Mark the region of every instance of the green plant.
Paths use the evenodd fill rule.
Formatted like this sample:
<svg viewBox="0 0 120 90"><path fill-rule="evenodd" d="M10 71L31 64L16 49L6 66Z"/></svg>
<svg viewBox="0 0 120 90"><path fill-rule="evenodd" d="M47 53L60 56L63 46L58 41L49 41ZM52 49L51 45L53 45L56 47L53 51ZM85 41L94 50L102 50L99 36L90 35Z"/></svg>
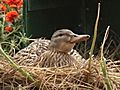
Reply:
<svg viewBox="0 0 120 90"><path fill-rule="evenodd" d="M0 6L0 42L2 46L2 47L6 53L7 52L10 56L11 55L15 54L16 50L20 50L18 49L22 47L22 46L27 44L28 39L25 34L23 26L23 12L22 14L23 8L23 0L1 0L0 3L1 3Z"/></svg>

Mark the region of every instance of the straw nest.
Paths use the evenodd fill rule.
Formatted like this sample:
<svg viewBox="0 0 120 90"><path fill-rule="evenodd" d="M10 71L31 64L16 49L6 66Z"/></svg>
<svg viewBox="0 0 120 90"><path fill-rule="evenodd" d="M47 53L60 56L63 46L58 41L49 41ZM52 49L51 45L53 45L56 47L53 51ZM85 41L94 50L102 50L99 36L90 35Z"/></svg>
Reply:
<svg viewBox="0 0 120 90"><path fill-rule="evenodd" d="M66 67L46 68L42 68L35 66L34 67L30 66L19 66L29 72L34 79L34 81L32 81L23 76L19 71L13 68L4 60L0 60L0 90L105 90L106 85L104 81L104 77L102 72L100 66L99 58L94 58L94 59L91 64L91 68L89 70L88 67L88 60L85 61L79 68L73 67ZM120 61L113 61L115 62L109 61L111 62L108 62L106 66L107 66L108 76L110 78L112 85L113 90L120 90Z"/></svg>

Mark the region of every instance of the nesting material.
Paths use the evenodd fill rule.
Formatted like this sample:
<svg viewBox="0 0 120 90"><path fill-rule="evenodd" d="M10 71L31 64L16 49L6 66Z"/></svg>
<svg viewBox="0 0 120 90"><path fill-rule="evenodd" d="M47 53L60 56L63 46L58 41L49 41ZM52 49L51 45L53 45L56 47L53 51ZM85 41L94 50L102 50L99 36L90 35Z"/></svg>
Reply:
<svg viewBox="0 0 120 90"><path fill-rule="evenodd" d="M45 68L41 68L37 66L19 66L29 72L34 79L34 81L32 81L28 79L22 75L15 69L10 66L5 60L1 60L0 63L0 90L10 90L8 89L15 90L105 90L106 85L104 81L104 77L102 72L101 71L100 65L99 58L94 58L94 59L91 64L91 68L89 72L88 69L88 60L87 60L78 67L80 68L72 67L59 67L53 68L55 67ZM119 64L117 65L115 60L115 63L111 61L107 63L107 69L109 77L112 83L112 86L113 90L120 90L120 66ZM116 62L119 63L120 61Z"/></svg>

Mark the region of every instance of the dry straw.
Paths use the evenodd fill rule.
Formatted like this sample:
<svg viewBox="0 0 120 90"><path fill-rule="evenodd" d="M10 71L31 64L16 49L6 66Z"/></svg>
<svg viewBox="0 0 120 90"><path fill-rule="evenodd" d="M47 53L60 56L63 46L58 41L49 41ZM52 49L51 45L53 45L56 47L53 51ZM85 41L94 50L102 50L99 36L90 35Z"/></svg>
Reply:
<svg viewBox="0 0 120 90"><path fill-rule="evenodd" d="M91 62L91 72L88 71L88 60L86 60L86 62L79 67L81 68L70 67L66 67L46 68L42 68L35 66L19 66L20 68L24 68L26 72L29 72L32 76L33 79L34 77L34 81L33 81L22 75L19 71L14 68L11 67L9 63L5 62L5 60L0 61L0 71L1 83L0 87L5 89L2 90L8 90L5 88L12 88L12 90L50 90L104 90L106 87L106 90L109 82L112 87L112 90L119 90L120 88L120 69L119 71L120 66L115 66L115 64L114 62L110 62L107 64L106 65L106 69L105 74L107 70L107 75L105 75L101 69L101 67L100 58L93 58L93 62ZM89 74L89 78L88 80L88 76ZM110 81L110 82L107 81L111 80ZM109 87L108 90L110 90Z"/></svg>

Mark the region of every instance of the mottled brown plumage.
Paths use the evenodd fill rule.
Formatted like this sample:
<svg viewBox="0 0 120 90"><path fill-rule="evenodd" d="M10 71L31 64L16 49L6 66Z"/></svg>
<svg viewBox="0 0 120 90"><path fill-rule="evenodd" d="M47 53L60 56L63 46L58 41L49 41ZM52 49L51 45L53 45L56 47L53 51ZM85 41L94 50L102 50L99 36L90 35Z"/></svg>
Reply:
<svg viewBox="0 0 120 90"><path fill-rule="evenodd" d="M63 66L61 67L66 66L75 66L80 63L73 57L69 54L67 53L70 52L72 50L76 43L80 42L81 41L87 40L89 37L89 35L78 35L69 30L65 29L62 30L59 30L55 32L51 38L51 41L49 45L48 46L48 50L41 54L39 58L38 57L38 61L41 61L37 64L41 67L59 67Z"/></svg>
<svg viewBox="0 0 120 90"><path fill-rule="evenodd" d="M40 39L36 39L30 44L26 47L16 53L13 58L15 61L16 62L20 65L33 66L34 66L37 61L38 57L39 56L43 53L48 49L48 46L50 42L50 40L39 38Z"/></svg>
<svg viewBox="0 0 120 90"><path fill-rule="evenodd" d="M54 67L69 66L76 66L76 64L78 64L77 60L76 60L70 55L66 53L57 51L55 50L47 50L47 51L42 54L41 54L38 64L40 67Z"/></svg>
<svg viewBox="0 0 120 90"><path fill-rule="evenodd" d="M21 50L13 57L17 63L21 65L34 66L39 65L41 67L51 67L68 66L74 66L72 65L76 64L77 59L78 60L81 60L82 58L76 50L72 49L74 47L75 43L82 41L83 41L89 38L89 35L83 35L82 37L79 35L75 34L71 31L66 29L62 30L59 30L54 33L51 39L52 40L42 39L37 39L33 42L27 47ZM72 37L76 37L76 40L74 38ZM77 37L78 37L80 38L77 39ZM68 42L69 41L71 42Z"/></svg>

